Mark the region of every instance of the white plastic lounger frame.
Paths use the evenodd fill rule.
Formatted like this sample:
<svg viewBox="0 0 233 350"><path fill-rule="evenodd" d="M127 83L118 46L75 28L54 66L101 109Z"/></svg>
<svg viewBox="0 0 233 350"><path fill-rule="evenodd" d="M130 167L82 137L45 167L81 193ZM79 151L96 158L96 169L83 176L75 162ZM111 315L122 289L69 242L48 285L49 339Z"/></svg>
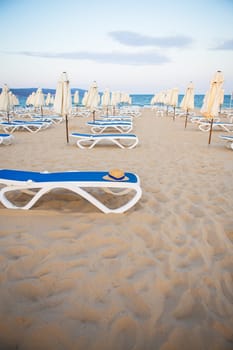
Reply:
<svg viewBox="0 0 233 350"><path fill-rule="evenodd" d="M82 149L87 148L91 149L92 148L97 144L103 141L104 142L109 141L123 149L128 148L126 149L131 149L135 147L138 143L138 137L134 134L102 134L104 133L98 134L91 134L77 133L73 132L75 133L70 134L71 137L78 138L77 142L77 146Z"/></svg>
<svg viewBox="0 0 233 350"><path fill-rule="evenodd" d="M1 132L0 137L0 144L9 145L11 144L13 139L13 135L9 134L2 134Z"/></svg>
<svg viewBox="0 0 233 350"><path fill-rule="evenodd" d="M212 125L213 130L214 129L218 129L223 130L229 132L233 131L233 123L225 122L216 122L214 121ZM202 122L202 120L199 124L199 128L200 130L205 132L209 131L211 126L211 122Z"/></svg>
<svg viewBox="0 0 233 350"><path fill-rule="evenodd" d="M92 171L73 171L50 173L45 173L26 171L2 169L0 172L0 185L5 187L0 188L0 201L6 208L13 209L29 209L46 193L52 190L60 188L69 190L79 195L87 200L103 212L106 213L122 213L126 211L136 204L140 198L142 193L139 178L136 174L130 173L125 173L123 178L116 180L109 177L109 173L105 171L100 171L96 172ZM87 190L99 188L105 190L105 192L118 196L127 194L133 190L133 197L126 203L117 208L113 209L109 208L89 192ZM13 191L28 192L33 196L26 205L20 207L16 205L6 197L6 194Z"/></svg>
<svg viewBox="0 0 233 350"><path fill-rule="evenodd" d="M120 132L121 133L129 133L132 129L132 123L128 122L122 122L116 121L118 122L89 122L86 124L92 127L91 130L94 133L102 133L107 129L114 129Z"/></svg>
<svg viewBox="0 0 233 350"><path fill-rule="evenodd" d="M22 130L28 131L32 133L35 133L43 129L46 129L49 125L50 127L51 123L46 122L34 122L18 121L14 121L12 122L2 122L0 123L0 127L2 127L5 132L12 132Z"/></svg>
<svg viewBox="0 0 233 350"><path fill-rule="evenodd" d="M233 150L233 136L224 135L220 135L219 137L224 140L226 141L226 147Z"/></svg>
<svg viewBox="0 0 233 350"><path fill-rule="evenodd" d="M112 116L114 115L109 115L107 116L103 115L99 117L101 117L101 120L99 121L109 122L107 121L111 122L115 121L122 122L130 122L130 124L133 120L133 117L131 116L124 115L120 115Z"/></svg>
<svg viewBox="0 0 233 350"><path fill-rule="evenodd" d="M54 124L60 124L63 120L62 116L48 115L42 116L38 116L38 115L36 116L32 116L32 119L35 121L46 122L50 122Z"/></svg>

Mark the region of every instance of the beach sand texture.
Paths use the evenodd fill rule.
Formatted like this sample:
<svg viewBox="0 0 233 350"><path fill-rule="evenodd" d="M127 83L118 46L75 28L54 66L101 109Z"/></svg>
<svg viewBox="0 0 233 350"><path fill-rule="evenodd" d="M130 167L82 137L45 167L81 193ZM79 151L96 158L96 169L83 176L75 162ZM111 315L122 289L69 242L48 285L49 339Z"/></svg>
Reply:
<svg viewBox="0 0 233 350"><path fill-rule="evenodd" d="M0 146L1 168L42 171L91 170L108 170L116 167L139 174L143 193L141 200L125 214L104 214L85 200L69 192L47 193L30 211L10 210L0 206L0 349L37 350L97 350L158 350L188 349L193 350L229 350L233 348L233 178L233 152L224 147L224 142L217 136L223 133L214 131L211 143L208 147L208 134L197 129L196 125L190 123L184 130L184 118L157 117L155 112L145 107L141 117L135 119L133 132L139 136L139 144L135 149L125 150L112 146L97 146L90 150L80 150L71 139L70 144L66 144L64 123L35 134L16 131L14 143L10 146ZM86 119L77 117L69 120L70 131L87 132Z"/></svg>

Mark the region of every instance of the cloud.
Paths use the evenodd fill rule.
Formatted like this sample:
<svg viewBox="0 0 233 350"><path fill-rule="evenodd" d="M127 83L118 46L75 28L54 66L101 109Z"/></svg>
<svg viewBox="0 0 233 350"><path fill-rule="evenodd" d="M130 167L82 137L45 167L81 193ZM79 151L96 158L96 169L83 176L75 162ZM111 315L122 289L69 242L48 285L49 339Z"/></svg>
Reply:
<svg viewBox="0 0 233 350"><path fill-rule="evenodd" d="M228 40L219 45L212 49L215 50L233 50L233 39L229 40Z"/></svg>
<svg viewBox="0 0 233 350"><path fill-rule="evenodd" d="M138 52L134 53L114 52L107 52L103 53L95 52L63 52L59 53L41 52L35 52L27 51L15 52L11 54L16 54L34 57L49 58L65 59L84 60L91 60L100 63L109 63L125 65L156 65L165 63L170 62L170 59L166 56L160 54L153 50L154 51Z"/></svg>
<svg viewBox="0 0 233 350"><path fill-rule="evenodd" d="M139 34L134 32L126 31L113 31L108 34L115 40L121 43L122 44L129 46L156 46L161 48L165 48L178 47L176 48L186 47L193 42L193 39L189 37L185 36L177 36L157 37L153 37Z"/></svg>

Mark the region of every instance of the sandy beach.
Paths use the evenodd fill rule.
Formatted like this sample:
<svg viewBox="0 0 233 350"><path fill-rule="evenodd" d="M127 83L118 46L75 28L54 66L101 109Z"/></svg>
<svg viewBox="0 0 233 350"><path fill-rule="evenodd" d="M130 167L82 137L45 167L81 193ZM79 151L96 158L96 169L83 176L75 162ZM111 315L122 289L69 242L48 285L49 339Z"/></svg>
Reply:
<svg viewBox="0 0 233 350"><path fill-rule="evenodd" d="M224 132L213 131L211 146L208 143L208 134L199 130L195 124L189 123L185 130L183 118L160 117L148 108L144 108L140 117L134 119L133 133L137 134L140 143L133 149L125 150L112 146L98 146L90 150L79 149L72 140L66 145L65 124L59 124L38 133L15 132L13 145L0 147L1 168L43 171L94 170L107 170L118 168L138 174L141 180L142 196L139 202L125 214L104 214L85 200L70 192L48 193L29 211L7 209L0 203L0 350L152 350L172 350L176 349L203 350L229 350L233 348L233 179L233 153L218 136ZM90 132L85 118L75 117L69 120L70 131Z"/></svg>

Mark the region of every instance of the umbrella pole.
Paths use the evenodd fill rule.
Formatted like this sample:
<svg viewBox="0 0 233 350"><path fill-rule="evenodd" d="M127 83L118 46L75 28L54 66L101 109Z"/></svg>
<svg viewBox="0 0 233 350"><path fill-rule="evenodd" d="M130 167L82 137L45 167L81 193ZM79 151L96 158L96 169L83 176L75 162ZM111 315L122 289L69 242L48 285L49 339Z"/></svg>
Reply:
<svg viewBox="0 0 233 350"><path fill-rule="evenodd" d="M208 144L212 143L211 142L212 131L213 123L213 117L211 120L210 126L209 137Z"/></svg>
<svg viewBox="0 0 233 350"><path fill-rule="evenodd" d="M187 127L188 113L188 109L186 110L185 123L185 129Z"/></svg>
<svg viewBox="0 0 233 350"><path fill-rule="evenodd" d="M93 110L93 122L95 122L95 110Z"/></svg>
<svg viewBox="0 0 233 350"><path fill-rule="evenodd" d="M175 107L172 108L174 108L173 121L175 121Z"/></svg>
<svg viewBox="0 0 233 350"><path fill-rule="evenodd" d="M9 115L9 111L7 111L7 116L8 124L10 122Z"/></svg>
<svg viewBox="0 0 233 350"><path fill-rule="evenodd" d="M66 137L67 143L69 143L69 139L68 126L68 117L66 113L65 117L66 125Z"/></svg>

